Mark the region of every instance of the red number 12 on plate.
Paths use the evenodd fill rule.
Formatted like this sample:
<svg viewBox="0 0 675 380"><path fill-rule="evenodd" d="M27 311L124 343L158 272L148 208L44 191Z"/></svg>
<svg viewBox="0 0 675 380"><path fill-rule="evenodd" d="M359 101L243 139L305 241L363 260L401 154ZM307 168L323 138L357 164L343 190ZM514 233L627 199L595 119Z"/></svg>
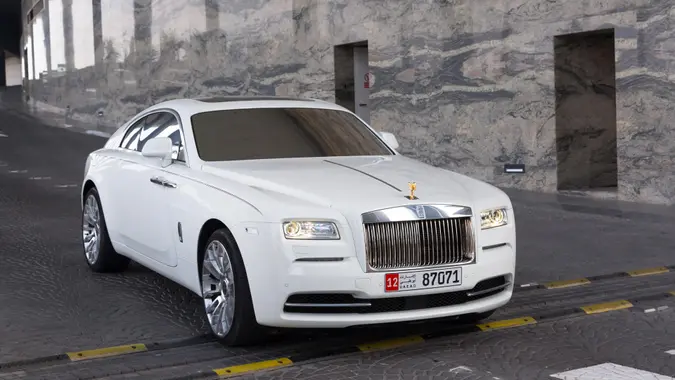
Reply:
<svg viewBox="0 0 675 380"><path fill-rule="evenodd" d="M399 289L399 274L395 273L387 273L389 274L385 274L385 292L394 291L398 291Z"/></svg>

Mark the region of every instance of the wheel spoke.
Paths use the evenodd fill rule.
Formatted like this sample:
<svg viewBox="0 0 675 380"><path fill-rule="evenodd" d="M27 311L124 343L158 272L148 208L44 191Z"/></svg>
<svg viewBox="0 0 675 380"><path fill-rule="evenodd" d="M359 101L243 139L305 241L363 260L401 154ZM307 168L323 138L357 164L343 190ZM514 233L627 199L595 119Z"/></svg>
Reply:
<svg viewBox="0 0 675 380"><path fill-rule="evenodd" d="M205 289L203 292L203 297L206 299L212 299L221 293L220 289L217 287L214 288L216 289Z"/></svg>
<svg viewBox="0 0 675 380"><path fill-rule="evenodd" d="M216 334L221 334L225 332L223 321L224 320L226 308L223 302L218 302L213 312L212 317L212 323Z"/></svg>
<svg viewBox="0 0 675 380"><path fill-rule="evenodd" d="M88 252L92 252L95 247L96 247L97 239L95 235L93 234L91 234L88 240L85 240L85 250Z"/></svg>
<svg viewBox="0 0 675 380"><path fill-rule="evenodd" d="M218 297L209 304L206 308L206 313L209 314L213 314L215 310L221 302L220 297Z"/></svg>
<svg viewBox="0 0 675 380"><path fill-rule="evenodd" d="M218 266L215 261L217 261L209 258L204 260L204 267L205 271L217 280L221 280L223 278L223 274L220 270L219 272Z"/></svg>

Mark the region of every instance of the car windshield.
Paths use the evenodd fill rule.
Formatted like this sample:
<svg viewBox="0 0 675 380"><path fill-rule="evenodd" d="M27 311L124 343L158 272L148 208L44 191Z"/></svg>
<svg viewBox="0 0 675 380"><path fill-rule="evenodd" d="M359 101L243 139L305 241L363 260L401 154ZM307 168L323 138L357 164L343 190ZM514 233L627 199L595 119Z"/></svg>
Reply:
<svg viewBox="0 0 675 380"><path fill-rule="evenodd" d="M192 126L199 157L205 161L221 161L308 157L393 155L392 151L365 125L351 113L338 110L309 108L255 108L249 109L220 110L195 114L191 118Z"/></svg>

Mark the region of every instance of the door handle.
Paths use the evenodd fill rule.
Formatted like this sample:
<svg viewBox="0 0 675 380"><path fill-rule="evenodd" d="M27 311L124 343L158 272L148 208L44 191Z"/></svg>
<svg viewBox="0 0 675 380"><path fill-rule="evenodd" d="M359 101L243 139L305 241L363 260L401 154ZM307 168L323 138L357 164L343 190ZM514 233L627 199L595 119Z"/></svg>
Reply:
<svg viewBox="0 0 675 380"><path fill-rule="evenodd" d="M176 188L176 184L168 181L163 178L159 177L152 177L151 179L150 177L150 182L170 188Z"/></svg>
<svg viewBox="0 0 675 380"><path fill-rule="evenodd" d="M163 180L163 186L170 188L176 188L176 184L165 180Z"/></svg>

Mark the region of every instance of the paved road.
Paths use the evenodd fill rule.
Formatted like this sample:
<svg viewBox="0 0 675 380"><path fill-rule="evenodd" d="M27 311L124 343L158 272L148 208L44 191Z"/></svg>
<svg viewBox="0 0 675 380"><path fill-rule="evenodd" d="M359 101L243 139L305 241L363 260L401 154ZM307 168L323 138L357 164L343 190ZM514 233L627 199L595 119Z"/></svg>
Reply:
<svg viewBox="0 0 675 380"><path fill-rule="evenodd" d="M15 112L0 109L0 357L0 363L71 351L139 342L152 342L198 336L206 332L197 298L185 290L137 265L125 273L114 275L95 275L86 268L80 246L80 227L79 188L86 154L104 144L103 138L46 126ZM555 197L510 190L514 200L518 225L518 283L538 282L675 264L675 238L670 234L675 220L671 209L583 200L567 197ZM520 296L500 315L568 305L583 298L581 293L562 293L540 297ZM633 280L641 282L628 283L622 280L586 294L588 300L619 295L619 291L632 294L665 290L668 286L660 280ZM265 356L254 350L211 348L196 355L237 357L242 355ZM302 339L295 337L285 344L300 344Z"/></svg>
<svg viewBox="0 0 675 380"><path fill-rule="evenodd" d="M340 380L355 379L402 380L439 379L448 380L535 380L671 380L675 379L675 356L667 351L675 349L675 311L671 310L647 314L640 312L622 311L606 315L586 316L530 327L456 336L398 349L349 355L331 360L324 360L242 377L240 379L273 380L321 380L325 379Z"/></svg>

